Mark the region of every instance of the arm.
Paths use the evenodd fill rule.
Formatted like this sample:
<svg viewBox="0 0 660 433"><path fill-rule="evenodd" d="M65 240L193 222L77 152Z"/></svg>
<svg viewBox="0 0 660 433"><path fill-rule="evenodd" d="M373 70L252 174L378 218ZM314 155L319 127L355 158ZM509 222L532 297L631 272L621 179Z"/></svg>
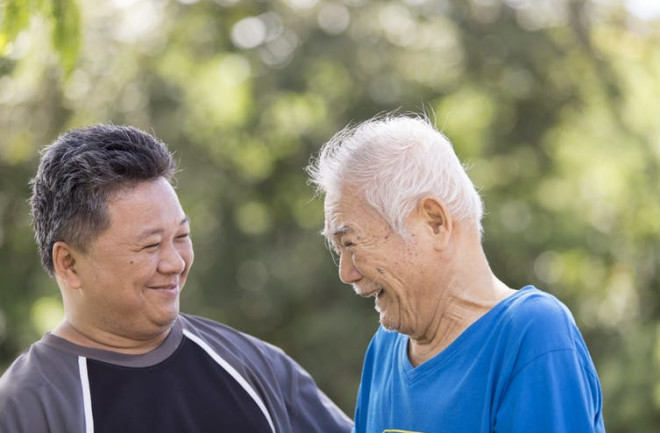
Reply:
<svg viewBox="0 0 660 433"><path fill-rule="evenodd" d="M284 353L280 353L280 361L276 370L277 377L284 391L286 409L290 416L293 433L310 433L314 432L323 433L346 433L351 430L353 423L318 387L307 371Z"/></svg>
<svg viewBox="0 0 660 433"><path fill-rule="evenodd" d="M537 433L557 433L582 432L604 433L602 414L602 396L598 380L590 360L581 358L579 349L559 349L539 356L522 366L511 380L498 408L495 423L495 431L499 433L520 433L533 431Z"/></svg>
<svg viewBox="0 0 660 433"><path fill-rule="evenodd" d="M29 402L34 399L25 398L20 402L13 398L4 395L0 395L0 432L25 433L33 433L48 432L51 430L42 411L38 410L28 410L28 408L36 409L35 402Z"/></svg>
<svg viewBox="0 0 660 433"><path fill-rule="evenodd" d="M180 318L186 329L204 339L219 355L233 366L254 388L261 396L273 419L277 431L284 433L348 433L352 426L352 422L317 386L309 374L299 365L279 348L254 337L235 330L225 325L199 317L183 315Z"/></svg>
<svg viewBox="0 0 660 433"><path fill-rule="evenodd" d="M15 361L12 365L0 378L0 433L75 433L84 431L84 417L81 387L75 357L70 357L62 352L52 350L49 346L37 342Z"/></svg>

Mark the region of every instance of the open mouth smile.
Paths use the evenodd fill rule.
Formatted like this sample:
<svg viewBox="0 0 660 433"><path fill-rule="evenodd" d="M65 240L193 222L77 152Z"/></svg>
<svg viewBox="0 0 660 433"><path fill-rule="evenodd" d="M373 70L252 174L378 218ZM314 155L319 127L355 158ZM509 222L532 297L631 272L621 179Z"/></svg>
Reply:
<svg viewBox="0 0 660 433"><path fill-rule="evenodd" d="M378 298L380 298L383 294L385 290L382 288L378 288L374 290L368 292L364 292L360 290L357 286L354 286L354 289L355 293L362 297L367 298L373 297Z"/></svg>

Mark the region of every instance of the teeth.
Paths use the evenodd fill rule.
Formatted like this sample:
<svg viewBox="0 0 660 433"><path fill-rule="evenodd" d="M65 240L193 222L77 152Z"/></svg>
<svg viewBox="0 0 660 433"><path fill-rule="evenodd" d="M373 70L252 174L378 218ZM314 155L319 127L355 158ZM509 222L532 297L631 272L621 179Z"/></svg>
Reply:
<svg viewBox="0 0 660 433"><path fill-rule="evenodd" d="M362 297L368 298L373 297L377 297L383 293L385 289L378 289L369 291L360 289L358 286L354 285L353 288L356 294Z"/></svg>

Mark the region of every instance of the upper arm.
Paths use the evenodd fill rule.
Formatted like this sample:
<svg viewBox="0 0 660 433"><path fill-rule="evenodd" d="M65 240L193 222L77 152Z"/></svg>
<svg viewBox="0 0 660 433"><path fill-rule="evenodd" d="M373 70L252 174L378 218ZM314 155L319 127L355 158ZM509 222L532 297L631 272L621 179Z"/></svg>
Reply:
<svg viewBox="0 0 660 433"><path fill-rule="evenodd" d="M351 430L353 423L319 388L307 371L284 353L279 353L274 361L277 364L275 370L286 401L286 408L289 414L294 433L313 432L346 433Z"/></svg>
<svg viewBox="0 0 660 433"><path fill-rule="evenodd" d="M539 433L604 432L602 416L602 396L599 382L590 360L582 358L577 350L566 348L545 353L529 361L518 370L512 378L503 396L495 413L495 431L505 433L520 433L533 431Z"/></svg>

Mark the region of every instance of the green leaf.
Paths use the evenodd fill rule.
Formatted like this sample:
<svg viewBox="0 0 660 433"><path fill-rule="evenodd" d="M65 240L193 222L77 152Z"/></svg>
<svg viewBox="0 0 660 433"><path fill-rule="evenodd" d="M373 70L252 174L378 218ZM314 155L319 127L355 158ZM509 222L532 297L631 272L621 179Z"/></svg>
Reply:
<svg viewBox="0 0 660 433"><path fill-rule="evenodd" d="M32 2L29 0L12 0L0 3L0 55L7 55L6 51L19 34L28 27L30 21L30 17L32 9Z"/></svg>
<svg viewBox="0 0 660 433"><path fill-rule="evenodd" d="M61 63L67 76L72 72L76 64L79 55L81 43L81 28L79 8L74 0L53 0L52 18L54 22L53 35L53 43L56 50L60 57Z"/></svg>

